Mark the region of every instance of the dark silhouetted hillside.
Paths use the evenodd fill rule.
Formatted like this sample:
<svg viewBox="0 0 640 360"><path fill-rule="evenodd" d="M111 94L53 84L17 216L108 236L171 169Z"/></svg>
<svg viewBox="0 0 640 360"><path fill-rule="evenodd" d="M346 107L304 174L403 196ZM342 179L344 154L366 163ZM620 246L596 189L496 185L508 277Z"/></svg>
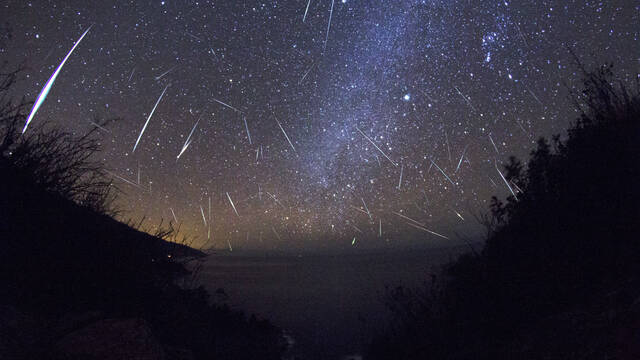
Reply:
<svg viewBox="0 0 640 360"><path fill-rule="evenodd" d="M279 359L283 349L283 341L279 331L267 322L245 317L242 313L211 305L203 288L186 288L176 285L177 281L193 276L179 259L201 257L203 254L186 246L165 241L172 233L171 227L152 236L113 219L113 200L117 193L100 164L93 160L98 147L98 141L93 131L83 136L75 136L48 125L32 126L26 134L21 134L29 104L13 102L6 97L18 73L0 74L0 358L23 359L45 358L62 359L109 358L206 359Z"/></svg>
<svg viewBox="0 0 640 360"><path fill-rule="evenodd" d="M390 293L389 302L396 315L396 322L371 345L372 359L640 359L640 192L637 186L640 180L640 87L626 88L614 80L609 65L591 73L579 65L585 77L584 90L574 96L580 116L563 138L556 136L550 141L540 138L526 165L512 157L505 167L506 177L518 191L503 202L494 196L490 214L482 218L490 233L482 253L465 255L445 268L442 278L417 293L399 287Z"/></svg>

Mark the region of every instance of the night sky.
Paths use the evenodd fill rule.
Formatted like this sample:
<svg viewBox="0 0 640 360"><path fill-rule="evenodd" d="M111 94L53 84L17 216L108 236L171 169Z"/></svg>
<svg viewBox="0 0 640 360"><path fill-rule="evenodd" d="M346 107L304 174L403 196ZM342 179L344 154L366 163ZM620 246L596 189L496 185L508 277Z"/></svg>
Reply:
<svg viewBox="0 0 640 360"><path fill-rule="evenodd" d="M10 66L26 65L13 96L34 100L87 27L91 28L64 65L27 131L31 131L48 119L77 135L91 130L95 118L122 118L100 132L104 149L100 157L123 193L118 201L122 219L147 217L143 226L150 231L163 220L181 223L181 232L196 240L193 245L220 248L301 249L439 246L482 238L483 231L473 214L487 210L491 195L507 196L511 191L497 170L511 154L525 158L538 138L563 131L577 115L568 98L569 90L582 84L568 49L573 50L587 66L613 61L616 74L625 81L637 81L640 64L640 3L636 1L486 1L455 0L413 1L352 0L224 1L7 1L1 4L2 20L12 30L0 55ZM136 140L165 87L165 91L135 149Z"/></svg>

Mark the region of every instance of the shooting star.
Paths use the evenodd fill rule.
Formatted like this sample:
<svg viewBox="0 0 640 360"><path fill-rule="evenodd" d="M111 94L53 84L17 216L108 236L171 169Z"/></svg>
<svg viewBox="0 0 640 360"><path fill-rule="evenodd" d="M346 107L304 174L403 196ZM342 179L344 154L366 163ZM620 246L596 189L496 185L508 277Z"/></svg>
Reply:
<svg viewBox="0 0 640 360"><path fill-rule="evenodd" d="M473 110L473 111L477 111L475 107L472 104L468 98L456 87L454 87L458 93L465 101Z"/></svg>
<svg viewBox="0 0 640 360"><path fill-rule="evenodd" d="M201 38L192 34L189 32L184 32L188 35L194 39L198 41L202 42L205 41Z"/></svg>
<svg viewBox="0 0 640 360"><path fill-rule="evenodd" d="M212 99L222 105L240 113L244 113L243 112L236 108L221 101L217 99L213 98Z"/></svg>
<svg viewBox="0 0 640 360"><path fill-rule="evenodd" d="M244 125L245 123L245 128L246 130L249 143L249 145L252 145L251 135L250 134L248 126L246 119L246 118L243 114Z"/></svg>
<svg viewBox="0 0 640 360"><path fill-rule="evenodd" d="M398 212L394 212L396 211L392 212L392 213L406 220L408 220L412 222L421 226L426 226L426 224L424 224L413 219Z"/></svg>
<svg viewBox="0 0 640 360"><path fill-rule="evenodd" d="M453 209L452 209L461 220L465 221L465 220L459 212Z"/></svg>
<svg viewBox="0 0 640 360"><path fill-rule="evenodd" d="M124 182L142 190L143 190L142 187L134 182L129 180L114 173L110 171L106 170L104 170L108 173L118 179Z"/></svg>
<svg viewBox="0 0 640 360"><path fill-rule="evenodd" d="M179 159L182 154L186 151L191 142L191 138L197 126L202 115L198 118L198 119L193 127L180 152L177 156L177 159Z"/></svg>
<svg viewBox="0 0 640 360"><path fill-rule="evenodd" d="M200 208L202 217L204 224L205 228L207 225L207 223L203 208L202 207L200 204Z"/></svg>
<svg viewBox="0 0 640 360"><path fill-rule="evenodd" d="M355 246L356 241L356 237L354 237L351 244L353 245L351 246Z"/></svg>
<svg viewBox="0 0 640 360"><path fill-rule="evenodd" d="M495 167L500 176L503 180L514 197L517 201L517 197L515 193L509 183L500 171L497 165L497 162L494 158Z"/></svg>
<svg viewBox="0 0 640 360"><path fill-rule="evenodd" d="M307 4L303 18L303 23L305 22L308 11L310 4L311 0L308 0L308 4Z"/></svg>
<svg viewBox="0 0 640 360"><path fill-rule="evenodd" d="M286 210L286 207L272 194L268 192L266 192L274 201L284 209Z"/></svg>
<svg viewBox="0 0 640 360"><path fill-rule="evenodd" d="M289 138L286 133L280 122L278 121L277 116L276 118L274 113L274 117L278 125L289 143L292 148L294 152L294 153L298 154L297 153L294 146Z"/></svg>
<svg viewBox="0 0 640 360"><path fill-rule="evenodd" d="M491 142L495 150L498 155L500 154L496 145L490 134L488 135Z"/></svg>
<svg viewBox="0 0 640 360"><path fill-rule="evenodd" d="M88 120L89 123L102 130L106 132L111 133L111 131L96 123L90 120Z"/></svg>
<svg viewBox="0 0 640 360"><path fill-rule="evenodd" d="M449 238L445 236L430 230L422 226L417 225L410 223L406 223L409 225L413 227L424 231L440 237L448 240Z"/></svg>
<svg viewBox="0 0 640 360"><path fill-rule="evenodd" d="M463 150L463 152L461 156L455 172L457 172L458 171L460 167L468 146L468 143Z"/></svg>
<svg viewBox="0 0 640 360"><path fill-rule="evenodd" d="M24 127L22 131L23 135L26 131L28 126L32 120L39 108L42 104L47 96L52 86L60 72L62 68L72 53L92 27L91 24L85 31L82 35L76 42L69 52L54 72L45 85L38 96L36 101L27 119Z"/></svg>
<svg viewBox="0 0 640 360"><path fill-rule="evenodd" d="M372 145L388 160L395 166L397 167L397 163L396 163L388 156L365 134L357 127L356 128Z"/></svg>
<svg viewBox="0 0 640 360"><path fill-rule="evenodd" d="M532 96L540 105L544 106L544 105L541 101L531 89L527 86L526 87L526 88L528 91Z"/></svg>
<svg viewBox="0 0 640 360"><path fill-rule="evenodd" d="M235 206L228 192L226 192L227 197L234 211L239 218L239 215Z"/></svg>
<svg viewBox="0 0 640 360"><path fill-rule="evenodd" d="M445 129L445 136L447 148L448 156L449 163L451 163L451 152L448 137L448 135Z"/></svg>
<svg viewBox="0 0 640 360"><path fill-rule="evenodd" d="M155 77L156 82L157 81L159 80L166 75L173 71L176 67L177 66L174 66L168 70L160 75Z"/></svg>
<svg viewBox="0 0 640 360"><path fill-rule="evenodd" d="M400 190L401 188L403 173L403 164L401 164L401 170L400 174L399 181L397 189Z"/></svg>
<svg viewBox="0 0 640 360"><path fill-rule="evenodd" d="M436 166L436 167L444 176L451 184L455 186L455 184L453 182L439 166L432 160L430 160L432 164Z"/></svg>
<svg viewBox="0 0 640 360"><path fill-rule="evenodd" d="M127 82L128 83L130 82L135 72L136 68L134 67L132 70Z"/></svg>
<svg viewBox="0 0 640 360"><path fill-rule="evenodd" d="M369 217L371 221L372 219L372 217L370 212L363 198L361 198L362 201L367 214Z"/></svg>
<svg viewBox="0 0 640 360"><path fill-rule="evenodd" d="M177 217L176 216L174 211L171 207L169 208L171 212L175 222L178 223Z"/></svg>
<svg viewBox="0 0 640 360"><path fill-rule="evenodd" d="M331 25L333 9L335 0L332 0L331 6L329 19L327 28L325 40L323 48L323 53L326 49L326 46L328 38Z"/></svg>
<svg viewBox="0 0 640 360"><path fill-rule="evenodd" d="M170 85L167 85L162 92L153 108L148 117L139 135L133 148L132 153L135 152L135 151L140 140L151 118L156 108L160 102L166 91L169 86Z"/></svg>
<svg viewBox="0 0 640 360"><path fill-rule="evenodd" d="M305 73L298 83L299 84L301 84L313 68L315 65L315 61Z"/></svg>

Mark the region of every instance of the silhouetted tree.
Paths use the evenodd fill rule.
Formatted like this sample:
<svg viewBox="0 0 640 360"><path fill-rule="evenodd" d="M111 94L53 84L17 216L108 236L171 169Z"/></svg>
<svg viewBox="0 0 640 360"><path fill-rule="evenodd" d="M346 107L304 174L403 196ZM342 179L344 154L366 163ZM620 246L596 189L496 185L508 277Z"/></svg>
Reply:
<svg viewBox="0 0 640 360"><path fill-rule="evenodd" d="M488 238L481 254L467 254L446 267L442 294L437 298L439 314L425 308L425 314L413 316L405 327L418 332L401 338L398 332L385 334L374 342L371 354L373 358L419 359L424 358L480 359L499 358L588 358L614 357L616 346L603 327L590 335L581 330L594 324L585 323L587 316L568 323L557 315L581 308L599 311L627 306L640 294L640 195L636 185L640 178L640 82L631 90L613 79L611 65L604 66L594 71L588 71L578 63L584 77L583 91L572 94L580 116L563 137L553 135L551 143L543 138L539 139L526 164L511 156L505 168L505 179L512 184L517 196L510 195L503 201L496 197L492 198L488 215L478 217L488 229ZM437 328L440 335L420 342L423 337L432 334L431 328ZM544 337L564 328L561 337ZM624 315L618 315L616 322L625 322Z"/></svg>

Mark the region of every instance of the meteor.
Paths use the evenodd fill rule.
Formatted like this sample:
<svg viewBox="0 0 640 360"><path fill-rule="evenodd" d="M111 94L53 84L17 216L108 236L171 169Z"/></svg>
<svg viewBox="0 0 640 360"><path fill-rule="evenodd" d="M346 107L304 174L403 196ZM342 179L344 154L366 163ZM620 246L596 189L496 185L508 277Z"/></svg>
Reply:
<svg viewBox="0 0 640 360"><path fill-rule="evenodd" d="M386 155L372 140L357 127L356 128L372 145L395 166L397 167L397 164Z"/></svg>
<svg viewBox="0 0 640 360"><path fill-rule="evenodd" d="M469 99L456 87L454 87L455 89L458 93L465 101L473 110L473 111L477 111L475 107L474 107Z"/></svg>
<svg viewBox="0 0 640 360"><path fill-rule="evenodd" d="M497 166L497 162L494 158L494 161L495 167L499 174L516 200L517 200L517 197L515 193L509 183L500 171L498 167Z"/></svg>
<svg viewBox="0 0 640 360"><path fill-rule="evenodd" d="M177 217L176 216L174 211L171 207L169 208L171 212L175 222L178 223Z"/></svg>
<svg viewBox="0 0 640 360"><path fill-rule="evenodd" d="M28 126L32 120L39 108L42 104L47 96L51 88L62 68L72 53L79 44L84 37L89 31L91 29L92 25L84 31L82 35L77 41L57 68L47 82L43 88L38 96L36 101L30 113L21 134L24 134L26 131Z"/></svg>
<svg viewBox="0 0 640 360"><path fill-rule="evenodd" d="M444 176L451 184L455 186L455 184L453 182L439 166L432 160L430 160L432 164L436 166L436 167Z"/></svg>
<svg viewBox="0 0 640 360"><path fill-rule="evenodd" d="M456 168L456 172L458 171L460 167L465 154L468 146L468 143L467 146L466 145L461 156L458 164Z"/></svg>
<svg viewBox="0 0 640 360"><path fill-rule="evenodd" d="M151 118L155 110L169 86L170 85L167 85L159 97L151 112L148 117L139 135L133 148L132 153L135 152L135 151L140 140Z"/></svg>
<svg viewBox="0 0 640 360"><path fill-rule="evenodd" d="M157 81L160 80L160 79L174 70L176 66L175 66L171 68L165 72L160 75L155 77L156 82Z"/></svg>
<svg viewBox="0 0 640 360"><path fill-rule="evenodd" d="M370 212L363 198L361 198L362 201L367 214L369 217L371 221L372 219L372 217Z"/></svg>
<svg viewBox="0 0 640 360"><path fill-rule="evenodd" d="M289 138L286 133L284 129L281 124L275 116L274 114L274 117L278 125L289 143L292 148L295 154L296 153L297 153L294 146Z"/></svg>
<svg viewBox="0 0 640 360"><path fill-rule="evenodd" d="M417 225L415 225L411 223L406 223L409 225L413 227L424 231L432 234L443 238L448 240L449 238L445 236L432 231L427 229L424 227Z"/></svg>
<svg viewBox="0 0 640 360"><path fill-rule="evenodd" d="M200 204L200 208L203 221L205 227L207 226L207 222L205 216L204 211L201 205Z"/></svg>
<svg viewBox="0 0 640 360"><path fill-rule="evenodd" d="M327 28L325 40L323 49L323 53L326 49L326 46L328 38L331 25L332 16L333 12L334 4L335 0L332 0L331 6L329 19Z"/></svg>
<svg viewBox="0 0 640 360"><path fill-rule="evenodd" d="M191 142L191 137L195 130L198 124L201 117L196 121L196 122L184 144L181 151L180 152L177 156L177 159L181 158L180 157L186 150L190 144Z"/></svg>
<svg viewBox="0 0 640 360"><path fill-rule="evenodd" d="M222 105L240 113L244 113L243 112L236 108L221 101L217 99L213 98L212 99Z"/></svg>
<svg viewBox="0 0 640 360"><path fill-rule="evenodd" d="M228 192L226 192L226 194L231 205L234 211L239 218L239 215L235 206Z"/></svg>
<svg viewBox="0 0 640 360"><path fill-rule="evenodd" d="M498 155L500 154L496 145L490 134L488 135L491 142L495 150Z"/></svg>
<svg viewBox="0 0 640 360"><path fill-rule="evenodd" d="M247 123L246 118L247 117L243 116L244 124L245 124L245 128L247 133L249 144L250 146L252 143L252 142L249 130Z"/></svg>
<svg viewBox="0 0 640 360"><path fill-rule="evenodd" d="M310 4L311 0L308 0L308 4L307 4L303 18L303 23L305 22L308 11Z"/></svg>

